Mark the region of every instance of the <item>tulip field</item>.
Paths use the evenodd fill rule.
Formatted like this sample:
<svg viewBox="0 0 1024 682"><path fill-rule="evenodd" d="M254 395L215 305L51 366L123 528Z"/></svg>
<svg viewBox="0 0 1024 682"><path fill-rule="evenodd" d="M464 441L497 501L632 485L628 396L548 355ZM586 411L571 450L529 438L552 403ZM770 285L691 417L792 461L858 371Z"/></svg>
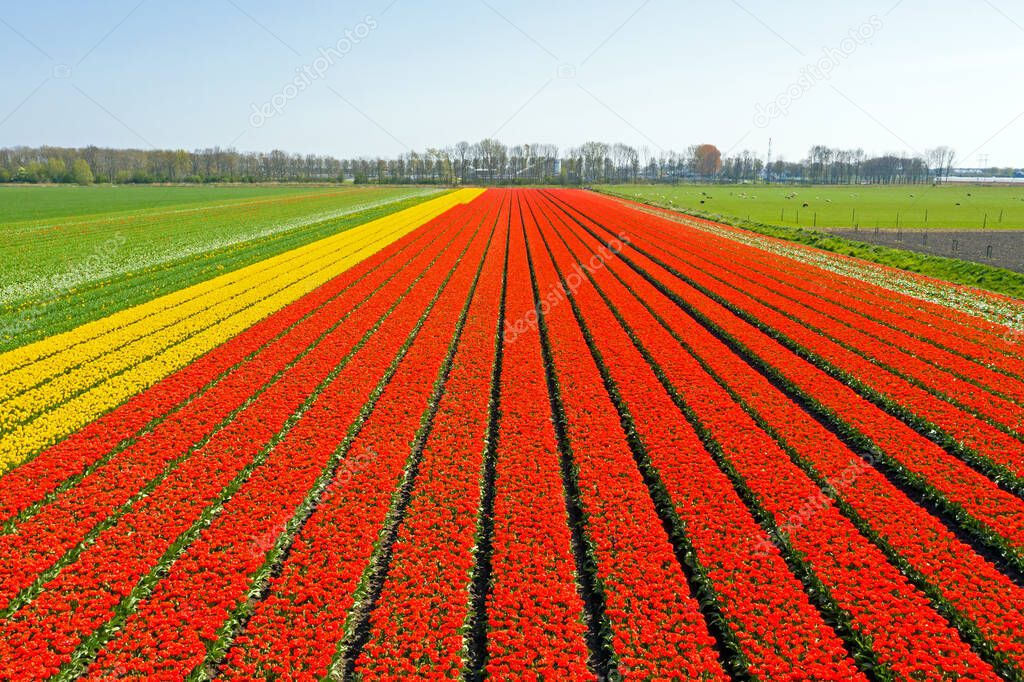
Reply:
<svg viewBox="0 0 1024 682"><path fill-rule="evenodd" d="M345 230L263 257L0 354L0 680L75 679L396 680L1021 680L1024 672L1024 302L871 265L872 277L858 277L859 262L721 225L586 191L562 189L462 189L430 197Z"/></svg>

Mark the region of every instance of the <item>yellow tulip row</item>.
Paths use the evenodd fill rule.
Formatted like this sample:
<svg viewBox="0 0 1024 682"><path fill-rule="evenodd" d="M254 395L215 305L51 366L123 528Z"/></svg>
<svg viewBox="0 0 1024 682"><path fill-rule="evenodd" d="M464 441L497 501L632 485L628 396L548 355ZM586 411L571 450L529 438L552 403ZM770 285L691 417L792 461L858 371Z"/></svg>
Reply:
<svg viewBox="0 0 1024 682"><path fill-rule="evenodd" d="M134 367L202 331L213 321L224 320L241 313L279 289L289 286L294 280L318 282L316 275L326 270L329 274L337 271L338 266L348 267L354 260L354 255L345 254L346 249L335 249L322 253L318 253L307 262L279 264L266 270L263 277L244 283L249 287L237 295L227 286L226 298L207 296L178 307L175 311L187 311L186 317L145 336L135 336L128 344L69 370L56 370L50 375L39 375L49 380L0 403L0 429L10 429L14 424L22 423L127 369ZM102 344L109 335L75 347ZM159 325L158 314L144 320ZM39 363L40 369L51 362L55 355ZM357 248L363 245L352 244Z"/></svg>
<svg viewBox="0 0 1024 682"><path fill-rule="evenodd" d="M26 421L55 404L59 404L116 373L133 366L160 351L196 333L197 316L202 314L205 319L218 319L224 314L231 314L263 298L272 282L285 286L291 281L318 268L334 268L338 257L369 249L371 253L391 241L390 234L402 231L406 225L421 224L422 212L415 212L374 231L360 228L344 233L345 239L330 238L316 243L314 249L301 248L263 262L240 278L224 279L224 286L205 291L185 302L161 308L131 324L91 338L29 365L18 368L3 377L4 386L0 390L0 429ZM102 357L101 363L90 361Z"/></svg>
<svg viewBox="0 0 1024 682"><path fill-rule="evenodd" d="M42 359L66 353L65 365L48 367L41 375L45 376L101 354L116 346L114 335L142 336L152 332L159 325L146 319L157 313L163 314L165 322L172 322L177 307L194 299L210 295L226 296L222 292L233 284L253 277L260 278L265 268L303 255L327 242L344 245L366 233L400 225L402 221L427 221L459 202L458 192L423 203L411 208L252 265L164 296L158 299L81 326L75 329L11 351L0 355L0 376L5 387L0 387L0 400L18 392L21 388L6 390L16 380L13 374L18 368L38 364ZM81 343L103 337L101 352L91 356ZM19 378L15 384L19 387L24 386L27 378ZM178 314L178 320L186 315Z"/></svg>
<svg viewBox="0 0 1024 682"><path fill-rule="evenodd" d="M303 253L260 269L244 268L249 271L224 281L222 286L212 290L205 288L190 299L183 301L168 301L168 305L123 326L78 342L50 355L13 369L2 377L3 384L0 388L0 426L9 414L8 401L45 381L62 380L77 384L72 375L78 370L89 367L89 361L117 350L129 367L141 358L130 359L133 345L142 342L151 347L158 347L163 338L179 337L184 325L177 324L198 313L211 310L215 306L232 306L232 299L248 294L271 279L285 274L303 260ZM345 252L349 244L337 244L333 253ZM118 371L112 364L103 368L109 372Z"/></svg>
<svg viewBox="0 0 1024 682"><path fill-rule="evenodd" d="M36 452L52 444L274 312L297 299L459 203L471 201L480 190L461 190L239 270L0 356L0 383L8 384L3 370L29 388L0 403L0 473L5 472ZM91 359L75 363L79 355Z"/></svg>

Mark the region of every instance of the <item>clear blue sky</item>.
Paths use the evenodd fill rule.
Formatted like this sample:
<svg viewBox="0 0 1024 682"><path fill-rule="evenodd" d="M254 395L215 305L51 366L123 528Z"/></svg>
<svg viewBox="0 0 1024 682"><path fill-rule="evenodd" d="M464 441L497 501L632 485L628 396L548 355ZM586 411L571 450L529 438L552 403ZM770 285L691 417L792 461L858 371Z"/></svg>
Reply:
<svg viewBox="0 0 1024 682"><path fill-rule="evenodd" d="M992 165L1024 165L1024 7L1019 0L869 0L863 2L738 0L560 0L379 0L363 2L240 0L117 0L16 2L0 1L0 145L97 145L194 149L211 146L353 155L392 154L494 135L506 142L549 142L565 147L591 139L646 145L655 151L712 141L725 151L751 149L763 155L772 136L777 157L800 159L813 143L862 148L867 152L918 151L944 143L957 149L960 165L976 165L984 154ZM329 64L315 62L320 48L339 47ZM252 114L266 104L271 116ZM289 89L296 78L306 87Z"/></svg>

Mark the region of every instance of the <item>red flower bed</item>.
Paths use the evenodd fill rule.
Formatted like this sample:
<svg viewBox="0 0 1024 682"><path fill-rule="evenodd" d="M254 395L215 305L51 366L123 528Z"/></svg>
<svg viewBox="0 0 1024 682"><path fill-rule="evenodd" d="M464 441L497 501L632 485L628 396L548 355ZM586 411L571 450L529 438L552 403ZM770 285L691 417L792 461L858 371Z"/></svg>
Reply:
<svg viewBox="0 0 1024 682"><path fill-rule="evenodd" d="M526 675L548 679L592 679L586 668L588 653L584 638L583 605L574 580L575 569L553 425L538 330L529 326L521 335L503 334L503 369L500 381L500 414L496 459L492 571L492 582L486 599L488 673L498 679L525 679ZM509 278L506 296L506 323L534 309L519 201L513 206L508 263Z"/></svg>
<svg viewBox="0 0 1024 682"><path fill-rule="evenodd" d="M312 399L316 391L368 330L395 304L395 296L383 295L360 308L355 318L338 328L251 405L136 504L112 527L103 531L74 563L44 585L42 593L0 626L0 674L16 676L42 663L51 669L67 660L80 643L113 615L112 610L160 560L201 517L214 513L223 493L261 465L281 431L295 422L297 410ZM417 275L416 269L408 268L402 273L406 286ZM457 257L450 245L445 244L448 262ZM359 371L359 364L345 368L348 375ZM56 658L48 649L58 650Z"/></svg>
<svg viewBox="0 0 1024 682"><path fill-rule="evenodd" d="M671 346L680 342L667 338L653 317L635 309L635 302L649 306L661 319L661 324L685 342L685 350L695 354L726 388L776 433L778 439L796 453L805 470L810 470L832 486L833 498L848 505L867 528L911 566L945 603L978 626L987 640L1018 667L1024 667L1024 616L1016 606L1024 600L1024 591L959 539L943 524L897 488L733 352L646 281L626 273L631 288L627 289L609 273L597 272L595 278L645 343L653 345L660 337ZM610 369L615 373L621 366L629 350L616 347ZM639 392L634 405L641 406L652 398ZM601 343L610 338L609 325L602 325ZM801 517L794 516L785 525L801 523ZM762 543L764 550L774 549L774 543ZM703 476L690 476L691 480L708 480ZM622 382L624 391L634 384ZM623 371L623 378L630 376L628 369ZM602 312L600 305L594 307L597 314ZM586 290L580 292L581 304Z"/></svg>
<svg viewBox="0 0 1024 682"><path fill-rule="evenodd" d="M964 319L949 309L888 291L792 259L780 258L760 249L745 249L739 254L735 242L707 232L682 229L675 223L653 219L645 222L650 234L657 235L659 244L699 241L701 248L697 255L712 251L726 257L731 264L737 255L759 274L812 296L817 306L826 303L857 314L860 324L873 329L881 335L892 334L917 352L936 360L941 367L951 363L961 369L965 378L984 378L998 382L1005 380L988 368L993 367L1018 379L1024 377L1024 351L1006 341L1007 328L995 327L990 334L973 326L974 318ZM961 358L972 359L973 363L964 365ZM719 229L728 227L715 225Z"/></svg>
<svg viewBox="0 0 1024 682"><path fill-rule="evenodd" d="M695 282L728 299L802 347L821 356L843 372L854 375L863 383L947 432L952 437L1020 478L1024 473L1024 445L1019 438L1024 424L1024 408L959 378L965 375L1017 400L1024 394L1024 386L1018 380L999 374L922 343L886 332L884 327L860 320L846 311L832 309L832 318L818 311L829 311L828 305L778 284L764 285L772 280L742 266L747 260L742 250L713 258L703 240L682 230L676 239L680 247L670 248L663 234L653 234L647 225L640 227L637 245L667 262L678 264ZM944 397L966 407L979 416L1018 433L1017 439L938 397ZM940 366L955 365L960 376L918 359L929 357ZM872 328L881 340L861 331L863 327ZM788 299L775 291L793 294ZM926 391L903 376L925 387Z"/></svg>
<svg viewBox="0 0 1024 682"><path fill-rule="evenodd" d="M799 552L838 606L851 619L853 631L873 639L873 649L880 662L898 674L912 677L935 668L996 679L995 674L979 659L899 571L830 504L819 504L811 514L803 512L808 503L821 497L820 489L799 470L782 450L703 369L692 356L671 349L679 343L665 339L665 346L647 348L664 373L665 377L721 449L723 456L735 470L740 488L746 488L779 526L787 525L781 541ZM665 335L652 326L648 330L652 339ZM639 278L635 273L622 273L627 283ZM796 517L800 523L786 523ZM620 271L613 262L608 267Z"/></svg>
<svg viewBox="0 0 1024 682"><path fill-rule="evenodd" d="M831 272L807 264L808 271L816 279L827 278L835 283L846 297L863 300L881 309L894 310L902 317L910 321L919 320L938 329L947 329L956 336L970 339L989 351L993 351L1017 361L1024 360L1024 349L1019 344L1007 339L1007 327L967 313L952 307L943 305L869 284L860 279ZM749 236L749 231L691 216L685 216L686 221L705 225L722 232ZM783 268L793 267L789 259L769 257ZM768 243L775 242L792 247L793 242L767 237L759 237ZM881 267L882 270L893 270L903 276L914 279L913 273ZM622 204L637 206L645 210L650 207L623 200ZM820 251L812 247L798 246L796 248L814 251L820 255ZM833 254L827 255L842 260L849 257ZM961 287L953 286L950 291L955 292ZM920 276L924 280L935 281L931 278ZM865 262L850 257L860 264Z"/></svg>
<svg viewBox="0 0 1024 682"><path fill-rule="evenodd" d="M257 608L235 650L228 655L232 675L266 677L282 669L322 678L328 671L357 603L352 597L361 581L368 580L379 529L384 525L394 495L415 452L414 445L462 311L489 242L494 218L483 221L476 213L465 220L479 230L417 336L352 445L349 452L373 453L372 461L336 476L319 502L316 513L300 531L279 576L272 580L268 597ZM384 367L369 367L359 380L379 380L394 353L384 359ZM440 286L426 283L418 297L428 300Z"/></svg>
<svg viewBox="0 0 1024 682"><path fill-rule="evenodd" d="M42 508L38 513L16 527L14 534L0 537L0 609L4 608L19 591L30 585L35 576L46 569L124 505L136 494L155 483L168 467L175 467L242 410L266 384L273 385L301 354L307 352L396 274L405 263L399 260L384 268L379 268L334 298L259 351L250 361L237 368L211 388L93 471L79 483ZM391 292L386 290L379 294L387 301Z"/></svg>
<svg viewBox="0 0 1024 682"><path fill-rule="evenodd" d="M978 521L1013 553L1024 551L1024 500L1001 489L990 480L915 431L904 423L881 410L846 385L788 349L748 322L738 317L728 308L705 295L640 252L631 249L628 256L643 270L654 275L698 314L745 347L761 362L774 369L809 399L826 408L837 422L863 436L925 489L959 508L962 512ZM772 317L781 324L788 324L779 317ZM866 371L879 372L872 364ZM1019 455L1020 450L1014 449L1008 455ZM612 238L611 232L604 232L608 239ZM742 296L733 291L734 299Z"/></svg>
<svg viewBox="0 0 1024 682"><path fill-rule="evenodd" d="M1016 492L1024 466L1024 351L1001 338L999 326L729 240L730 227L704 231L633 210L625 203L578 191L494 190L442 216L221 346L0 479L0 679L87 678L376 679L1015 679L1024 675L1024 502Z"/></svg>
<svg viewBox="0 0 1024 682"><path fill-rule="evenodd" d="M612 632L612 642L620 672L643 679L657 676L661 670L682 671L688 679L725 679L705 623L650 496L626 440L618 414L607 393L570 306L561 299L566 289L555 270L541 237L542 227L537 222L532 205L528 207L524 220L546 334L563 413L565 433L579 487L579 501L587 526Z"/></svg>
<svg viewBox="0 0 1024 682"><path fill-rule="evenodd" d="M374 272L385 272L379 269L386 263L399 264L392 260L412 245L423 240L427 231L418 230L398 240L306 296L285 307L131 399L122 405L0 478L0 520L7 521L30 506L41 501L68 479L80 474L114 449L132 442L143 435L149 425L183 409L239 366L255 359L255 355L300 321Z"/></svg>
<svg viewBox="0 0 1024 682"><path fill-rule="evenodd" d="M370 620L368 641L357 663L357 673L371 679L401 675L434 676L457 680L463 667L464 629L468 618L481 478L489 424L488 410L482 409L484 397L491 394L503 286L509 207L506 198L496 219L499 226L483 268L447 383L424 448L415 488L393 549L390 571Z"/></svg>
<svg viewBox="0 0 1024 682"><path fill-rule="evenodd" d="M706 574L706 581L754 676L766 677L796 675L801 671L816 679L859 677L840 640L811 603L774 545L759 542L765 535L686 419L665 418L679 410L593 286L583 281L573 295L596 346L647 451L651 465L661 479L673 507ZM556 227L544 233L563 274L584 266L595 253L580 245L550 207L547 212ZM610 266L594 269L592 276L629 309L628 292L611 276ZM636 330L653 343L666 341L663 337L648 337L649 327ZM670 339L666 351L670 353L676 344ZM784 623L778 620L777 613L787 613ZM643 316L639 310L629 317Z"/></svg>

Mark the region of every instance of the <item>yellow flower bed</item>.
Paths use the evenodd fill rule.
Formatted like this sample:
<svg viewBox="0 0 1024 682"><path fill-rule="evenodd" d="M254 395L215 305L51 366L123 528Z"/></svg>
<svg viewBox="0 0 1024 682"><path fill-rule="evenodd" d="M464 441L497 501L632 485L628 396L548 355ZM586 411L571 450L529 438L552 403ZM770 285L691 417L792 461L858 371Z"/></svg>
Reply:
<svg viewBox="0 0 1024 682"><path fill-rule="evenodd" d="M481 190L460 190L261 262L87 324L76 329L0 355L0 473L8 470L29 456L50 445L276 311L303 296L408 233L460 203L466 203L478 196Z"/></svg>

